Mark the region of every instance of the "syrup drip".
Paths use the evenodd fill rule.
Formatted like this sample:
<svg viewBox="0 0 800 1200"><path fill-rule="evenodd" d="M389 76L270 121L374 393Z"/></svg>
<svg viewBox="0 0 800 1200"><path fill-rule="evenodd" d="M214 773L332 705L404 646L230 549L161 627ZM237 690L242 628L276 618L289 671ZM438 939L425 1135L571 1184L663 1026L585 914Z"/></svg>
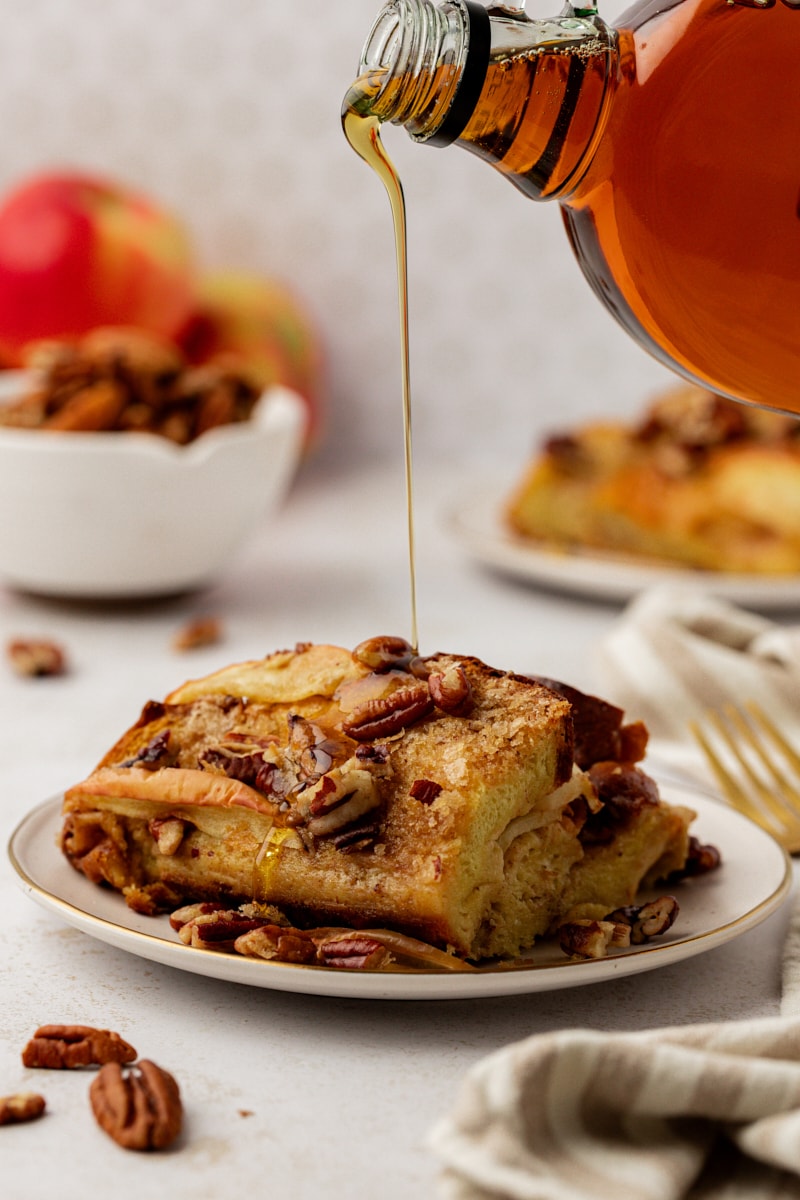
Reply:
<svg viewBox="0 0 800 1200"><path fill-rule="evenodd" d="M270 902L269 895L269 885L285 842L290 839L297 839L297 834L290 828L281 828L273 826L265 838L256 856L253 866L253 882L252 889L253 899L257 902Z"/></svg>

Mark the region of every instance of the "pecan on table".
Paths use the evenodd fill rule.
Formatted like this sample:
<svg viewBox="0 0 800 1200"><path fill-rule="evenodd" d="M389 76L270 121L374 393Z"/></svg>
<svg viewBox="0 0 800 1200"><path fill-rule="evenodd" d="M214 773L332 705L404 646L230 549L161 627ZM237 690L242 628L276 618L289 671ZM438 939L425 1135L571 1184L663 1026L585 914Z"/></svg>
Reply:
<svg viewBox="0 0 800 1200"><path fill-rule="evenodd" d="M43 1115L46 1105L44 1097L35 1093L26 1092L0 1098L0 1125L17 1124L32 1121Z"/></svg>
<svg viewBox="0 0 800 1200"><path fill-rule="evenodd" d="M23 1065L30 1068L67 1069L112 1063L125 1063L133 1061L136 1057L135 1049L114 1032L81 1025L53 1025L40 1026L22 1052Z"/></svg>
<svg viewBox="0 0 800 1200"><path fill-rule="evenodd" d="M17 675L30 678L60 676L66 673L66 656L61 646L54 641L42 639L14 639L7 644L7 655L12 668Z"/></svg>
<svg viewBox="0 0 800 1200"><path fill-rule="evenodd" d="M135 1066L124 1069L119 1063L108 1063L101 1068L90 1088L90 1103L98 1124L118 1145L126 1149L143 1150L163 1149L172 1143L181 1132L183 1110L178 1084L172 1075L149 1060L142 1060Z"/></svg>
<svg viewBox="0 0 800 1200"><path fill-rule="evenodd" d="M172 648L178 653L184 653L216 644L221 641L223 631L221 622L218 618L207 616L193 618L177 631L172 642Z"/></svg>

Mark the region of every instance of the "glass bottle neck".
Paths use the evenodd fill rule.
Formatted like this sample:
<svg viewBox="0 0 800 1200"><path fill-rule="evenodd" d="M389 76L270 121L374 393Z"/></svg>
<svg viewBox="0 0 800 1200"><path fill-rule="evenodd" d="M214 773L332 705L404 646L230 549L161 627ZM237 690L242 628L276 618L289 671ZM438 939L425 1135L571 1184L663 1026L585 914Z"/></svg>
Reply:
<svg viewBox="0 0 800 1200"><path fill-rule="evenodd" d="M508 175L512 182L534 198L557 195L571 185L602 124L617 57L616 35L601 21L593 7L573 8L569 3L557 17L538 21L526 15L522 4L496 3L488 9L472 0L389 0L380 12L365 43L360 65L360 106L379 121L402 125L414 140L439 146L457 141ZM562 131L568 123L573 135L568 154L555 165L552 179L543 177L553 159L552 144L545 144L549 121ZM593 81L583 88L586 63ZM537 167L527 171L524 156ZM561 81L571 74L561 96ZM517 143L509 159L510 139Z"/></svg>
<svg viewBox="0 0 800 1200"><path fill-rule="evenodd" d="M469 60L471 6L463 0L450 0L438 7L430 0L390 0L379 13L363 49L359 73L372 81L370 111L379 121L402 125L414 140L425 141L434 140L447 121ZM489 16L482 10L485 22Z"/></svg>

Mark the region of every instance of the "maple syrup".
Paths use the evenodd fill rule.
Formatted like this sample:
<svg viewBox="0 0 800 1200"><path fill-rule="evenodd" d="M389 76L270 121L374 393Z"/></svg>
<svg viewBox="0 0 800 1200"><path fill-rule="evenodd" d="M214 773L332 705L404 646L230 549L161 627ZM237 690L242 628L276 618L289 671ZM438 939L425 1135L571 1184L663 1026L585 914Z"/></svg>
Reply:
<svg viewBox="0 0 800 1200"><path fill-rule="evenodd" d="M413 477L409 331L407 225L404 195L397 171L385 151L380 136L380 121L368 111L370 99L379 82L379 77L366 77L357 83L345 99L342 117L345 134L352 147L375 171L385 186L390 202L394 225L400 322L401 373L407 520L408 555L411 617L410 644L414 654L418 654L418 632Z"/></svg>
<svg viewBox="0 0 800 1200"><path fill-rule="evenodd" d="M675 371L717 392L771 408L800 412L800 0L648 0L631 8L612 30L591 7L569 8L546 22L527 17L523 4L483 7L468 0L391 0L380 13L363 51L360 78L345 101L350 140L379 173L387 169L377 130L381 122L401 123L415 140L436 145L458 143L499 170L530 199L558 201L574 252L592 288L621 324L647 350ZM371 159L357 144L368 124ZM393 187L402 196L392 167Z"/></svg>

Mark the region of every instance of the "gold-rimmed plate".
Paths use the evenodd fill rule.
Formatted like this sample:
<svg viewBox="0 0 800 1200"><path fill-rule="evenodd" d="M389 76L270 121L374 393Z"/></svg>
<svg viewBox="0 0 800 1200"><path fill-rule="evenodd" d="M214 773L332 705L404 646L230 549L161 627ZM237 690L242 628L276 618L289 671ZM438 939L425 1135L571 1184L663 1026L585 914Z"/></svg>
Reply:
<svg viewBox="0 0 800 1200"><path fill-rule="evenodd" d="M369 972L293 965L250 959L231 953L195 949L182 945L166 917L150 918L132 912L119 895L91 884L68 864L56 847L62 797L53 798L27 814L10 838L8 853L23 889L38 903L84 933L139 957L211 978L289 992L366 999L404 1000L467 999L541 992L602 982L674 964L719 946L748 931L772 914L788 895L792 879L789 858L771 837L731 808L691 788L662 783L661 792L665 799L694 808L698 815L693 830L701 841L717 845L724 859L720 870L680 885L676 891L681 907L679 919L664 939L592 961L568 961L557 946L542 942L524 962L511 966L486 966L467 972L412 970Z"/></svg>

